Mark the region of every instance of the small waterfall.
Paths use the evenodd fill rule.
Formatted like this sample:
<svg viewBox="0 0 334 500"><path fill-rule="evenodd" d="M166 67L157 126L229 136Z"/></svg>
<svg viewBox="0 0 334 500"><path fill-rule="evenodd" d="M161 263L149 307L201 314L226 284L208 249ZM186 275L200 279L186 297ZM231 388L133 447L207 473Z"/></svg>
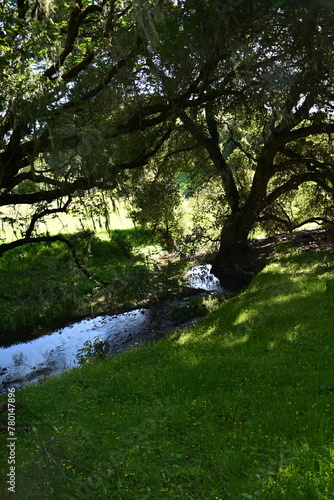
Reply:
<svg viewBox="0 0 334 500"><path fill-rule="evenodd" d="M224 291L220 284L219 280L210 272L212 267L210 263L206 265L202 265L193 267L186 273L190 288L201 289L208 291Z"/></svg>

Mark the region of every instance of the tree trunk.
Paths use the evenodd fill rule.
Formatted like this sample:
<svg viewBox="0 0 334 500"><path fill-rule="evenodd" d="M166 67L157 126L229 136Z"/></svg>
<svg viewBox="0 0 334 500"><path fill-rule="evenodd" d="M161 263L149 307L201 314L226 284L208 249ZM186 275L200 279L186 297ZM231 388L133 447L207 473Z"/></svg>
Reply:
<svg viewBox="0 0 334 500"><path fill-rule="evenodd" d="M248 236L254 225L256 218L256 212L250 207L245 205L229 216L229 218L222 228L220 239L220 246L217 254L212 261L212 273L220 280L222 287L232 292L240 291L248 285L254 274L254 270L249 259L249 253Z"/></svg>

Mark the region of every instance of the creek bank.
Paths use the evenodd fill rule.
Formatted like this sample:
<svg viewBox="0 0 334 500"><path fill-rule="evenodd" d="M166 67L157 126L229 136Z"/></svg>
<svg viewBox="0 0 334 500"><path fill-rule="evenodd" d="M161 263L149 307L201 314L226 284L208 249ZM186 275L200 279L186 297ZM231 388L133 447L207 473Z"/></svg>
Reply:
<svg viewBox="0 0 334 500"><path fill-rule="evenodd" d="M222 297L226 296L218 281L211 275L209 266L197 266L188 273L189 287L183 291L184 296L170 298L146 308L138 308L134 310L111 316L100 316L83 320L32 341L13 345L0 349L0 390L5 393L8 387L14 387L19 388L36 382L50 375L56 375L67 369L71 369L79 364L77 356L79 350L83 348L87 340L93 344L96 339L100 339L108 345L110 355L115 354L140 344L150 342L161 338L200 319L205 313L205 308L201 307L200 302L194 302L202 297L217 296Z"/></svg>
<svg viewBox="0 0 334 500"><path fill-rule="evenodd" d="M219 272L219 263L214 267L218 277L224 280L224 286L234 294L238 293L247 287L255 276L265 267L269 259L277 255L277 250L283 246L297 248L301 251L315 250L318 251L332 251L334 247L334 228L332 224L331 226L314 229L299 229L294 231L258 239L250 240L247 250L238 260L238 264L229 265L226 263L224 272Z"/></svg>

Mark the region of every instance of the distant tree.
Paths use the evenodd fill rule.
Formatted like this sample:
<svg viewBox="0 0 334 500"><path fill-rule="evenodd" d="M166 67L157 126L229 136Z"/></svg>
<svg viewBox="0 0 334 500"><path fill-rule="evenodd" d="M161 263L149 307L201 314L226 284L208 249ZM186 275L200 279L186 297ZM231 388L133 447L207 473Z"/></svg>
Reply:
<svg viewBox="0 0 334 500"><path fill-rule="evenodd" d="M153 179L142 180L133 191L132 208L130 215L134 222L143 226L151 228L155 232L162 236L162 240L166 243L169 248L175 246L175 238L181 231L181 215L180 210L181 194L177 180L173 175L164 175L160 176L156 175Z"/></svg>

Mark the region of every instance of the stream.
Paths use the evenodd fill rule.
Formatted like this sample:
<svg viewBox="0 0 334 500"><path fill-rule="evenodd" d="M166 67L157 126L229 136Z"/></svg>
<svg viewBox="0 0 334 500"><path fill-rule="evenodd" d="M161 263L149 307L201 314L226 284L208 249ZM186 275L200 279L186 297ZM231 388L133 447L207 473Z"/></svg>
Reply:
<svg viewBox="0 0 334 500"><path fill-rule="evenodd" d="M169 312L170 310L185 307L198 291L198 296L224 292L218 281L210 272L211 265L193 267L186 276L191 296L181 299L170 299L146 309L142 308L116 315L99 316L92 319L86 319L28 342L15 344L8 347L0 348L0 391L4 393L10 387L20 388L39 381L47 376L55 375L79 365L77 357L78 351L84 347L85 342L89 341L93 344L97 338L107 343L110 354L120 352L130 347L145 342L157 339L167 333L186 326L197 321L199 317L181 323L174 321Z"/></svg>

